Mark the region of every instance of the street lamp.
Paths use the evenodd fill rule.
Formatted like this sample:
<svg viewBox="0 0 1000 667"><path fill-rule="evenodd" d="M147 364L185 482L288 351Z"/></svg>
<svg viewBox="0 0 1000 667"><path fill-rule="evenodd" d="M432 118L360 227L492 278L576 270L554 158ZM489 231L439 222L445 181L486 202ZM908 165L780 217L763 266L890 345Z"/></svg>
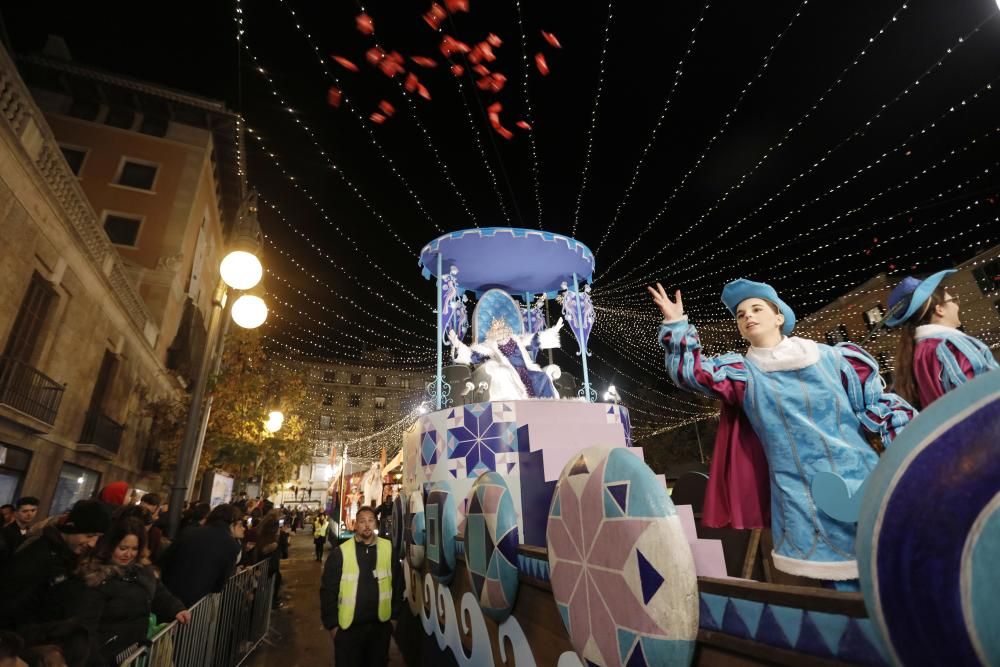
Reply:
<svg viewBox="0 0 1000 667"><path fill-rule="evenodd" d="M249 290L259 283L263 275L263 267L258 257L254 254L245 250L232 250L222 261L220 265L220 273L223 280L229 287L239 290Z"/></svg>
<svg viewBox="0 0 1000 667"><path fill-rule="evenodd" d="M231 315L235 323L240 326L247 329L253 329L258 327L266 320L268 313L268 309L266 304L260 297L250 294L243 294L232 303Z"/></svg>
<svg viewBox="0 0 1000 667"><path fill-rule="evenodd" d="M281 411L273 411L269 413L268 418L264 425L265 430L271 433L275 433L283 426L284 416Z"/></svg>

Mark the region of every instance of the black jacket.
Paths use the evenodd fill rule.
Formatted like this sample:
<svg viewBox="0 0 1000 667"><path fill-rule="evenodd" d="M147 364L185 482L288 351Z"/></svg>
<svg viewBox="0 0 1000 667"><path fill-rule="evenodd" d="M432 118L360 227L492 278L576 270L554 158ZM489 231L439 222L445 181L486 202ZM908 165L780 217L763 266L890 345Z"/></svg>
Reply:
<svg viewBox="0 0 1000 667"><path fill-rule="evenodd" d="M112 663L117 653L147 638L150 612L155 614L158 623L170 622L185 606L161 582L150 567L134 564L126 567L91 560L81 566L79 573L83 586L73 603L79 606L75 613L94 633L97 651L91 651L92 664ZM98 653L103 661L94 659Z"/></svg>
<svg viewBox="0 0 1000 667"><path fill-rule="evenodd" d="M58 623L71 619L65 604L72 593L67 583L73 575L78 559L65 543L57 526L47 526L40 534L25 541L20 550L4 563L3 574L0 578L0 628L22 628L29 625Z"/></svg>
<svg viewBox="0 0 1000 667"><path fill-rule="evenodd" d="M12 556L27 538L27 535L22 535L16 521L2 528L2 535L0 538L6 546L8 556Z"/></svg>
<svg viewBox="0 0 1000 667"><path fill-rule="evenodd" d="M353 624L378 622L378 583L372 573L375 568L377 557L377 549L375 544L370 546L351 538L355 546L359 570L359 579ZM320 586L321 619L325 628L330 629L339 626L338 615L338 602L340 582L343 566L343 554L338 546L332 551L325 564ZM392 585L392 619L398 618L403 598L403 576L400 561L392 559L391 575Z"/></svg>
<svg viewBox="0 0 1000 667"><path fill-rule="evenodd" d="M163 571L163 584L188 607L209 593L221 591L234 570L241 548L233 536L229 524L217 522L185 530L164 554L161 560Z"/></svg>

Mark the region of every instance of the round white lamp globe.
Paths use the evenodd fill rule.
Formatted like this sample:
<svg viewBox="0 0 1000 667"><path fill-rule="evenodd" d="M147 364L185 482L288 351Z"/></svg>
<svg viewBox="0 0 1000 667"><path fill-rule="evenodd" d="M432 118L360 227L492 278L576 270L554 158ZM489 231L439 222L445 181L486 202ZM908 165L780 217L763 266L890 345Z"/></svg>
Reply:
<svg viewBox="0 0 1000 667"><path fill-rule="evenodd" d="M254 295L244 294L237 299L233 304L231 314L234 322L238 325L244 328L251 329L259 327L267 318L268 310L265 303L261 298Z"/></svg>
<svg viewBox="0 0 1000 667"><path fill-rule="evenodd" d="M273 411L269 413L268 418L269 422L277 427L271 430L275 431L280 429L283 424L284 418L284 414L280 411Z"/></svg>
<svg viewBox="0 0 1000 667"><path fill-rule="evenodd" d="M246 290L250 289L259 283L263 274L262 264L255 254L245 251L234 251L227 254L220 264L220 270L221 276L225 283L232 288L240 290Z"/></svg>

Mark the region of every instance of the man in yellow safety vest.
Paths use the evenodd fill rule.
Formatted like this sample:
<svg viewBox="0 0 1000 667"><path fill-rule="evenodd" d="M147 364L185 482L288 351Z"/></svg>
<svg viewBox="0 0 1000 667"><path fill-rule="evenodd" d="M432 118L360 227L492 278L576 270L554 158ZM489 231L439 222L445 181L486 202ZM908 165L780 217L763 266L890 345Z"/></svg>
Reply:
<svg viewBox="0 0 1000 667"><path fill-rule="evenodd" d="M387 661L390 638L402 603L403 578L400 562L392 557L391 541L376 536L376 514L370 507L362 506L357 513L354 538L346 541L331 552L325 563L320 590L321 614L323 624L329 631L333 640L336 667L373 666L384 667Z"/></svg>

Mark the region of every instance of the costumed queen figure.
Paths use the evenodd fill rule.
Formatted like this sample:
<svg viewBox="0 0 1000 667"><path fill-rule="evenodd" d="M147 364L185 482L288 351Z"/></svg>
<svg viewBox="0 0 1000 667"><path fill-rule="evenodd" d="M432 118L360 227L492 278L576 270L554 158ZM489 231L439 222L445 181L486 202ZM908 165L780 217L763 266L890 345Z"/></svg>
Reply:
<svg viewBox="0 0 1000 667"><path fill-rule="evenodd" d="M828 587L857 591L858 567L855 554L856 524L835 519L817 507L810 486L819 471L838 474L850 492L856 492L878 462L878 455L865 438L865 430L878 435L886 446L916 412L896 394L886 393L875 360L861 348L848 343L830 346L791 336L796 316L769 285L741 279L725 285L721 299L735 318L739 334L751 344L746 354L731 353L713 357L703 357L697 330L686 319L679 289L672 302L661 285L649 289L664 318L659 334L669 377L679 387L720 399L723 404L703 512L704 524L715 527L756 528L770 526L774 537L773 563L782 572L823 580Z"/></svg>
<svg viewBox="0 0 1000 667"><path fill-rule="evenodd" d="M559 398L552 379L560 377L558 366L540 367L534 360L539 350L559 347L559 330L564 326L561 317L554 326L533 334L516 335L505 319L495 317L487 331L483 342L468 346L461 342L453 330L448 333L455 361L459 363L483 364L490 377L490 401L517 400L528 398Z"/></svg>
<svg viewBox="0 0 1000 667"><path fill-rule="evenodd" d="M942 280L955 270L944 270L921 280L907 275L891 293L888 302L890 313L885 322L887 327L900 327L901 331L895 366L895 391L916 407L923 409L949 391L983 373L1000 368L989 348L981 341L959 330L959 298L946 290L941 284Z"/></svg>

